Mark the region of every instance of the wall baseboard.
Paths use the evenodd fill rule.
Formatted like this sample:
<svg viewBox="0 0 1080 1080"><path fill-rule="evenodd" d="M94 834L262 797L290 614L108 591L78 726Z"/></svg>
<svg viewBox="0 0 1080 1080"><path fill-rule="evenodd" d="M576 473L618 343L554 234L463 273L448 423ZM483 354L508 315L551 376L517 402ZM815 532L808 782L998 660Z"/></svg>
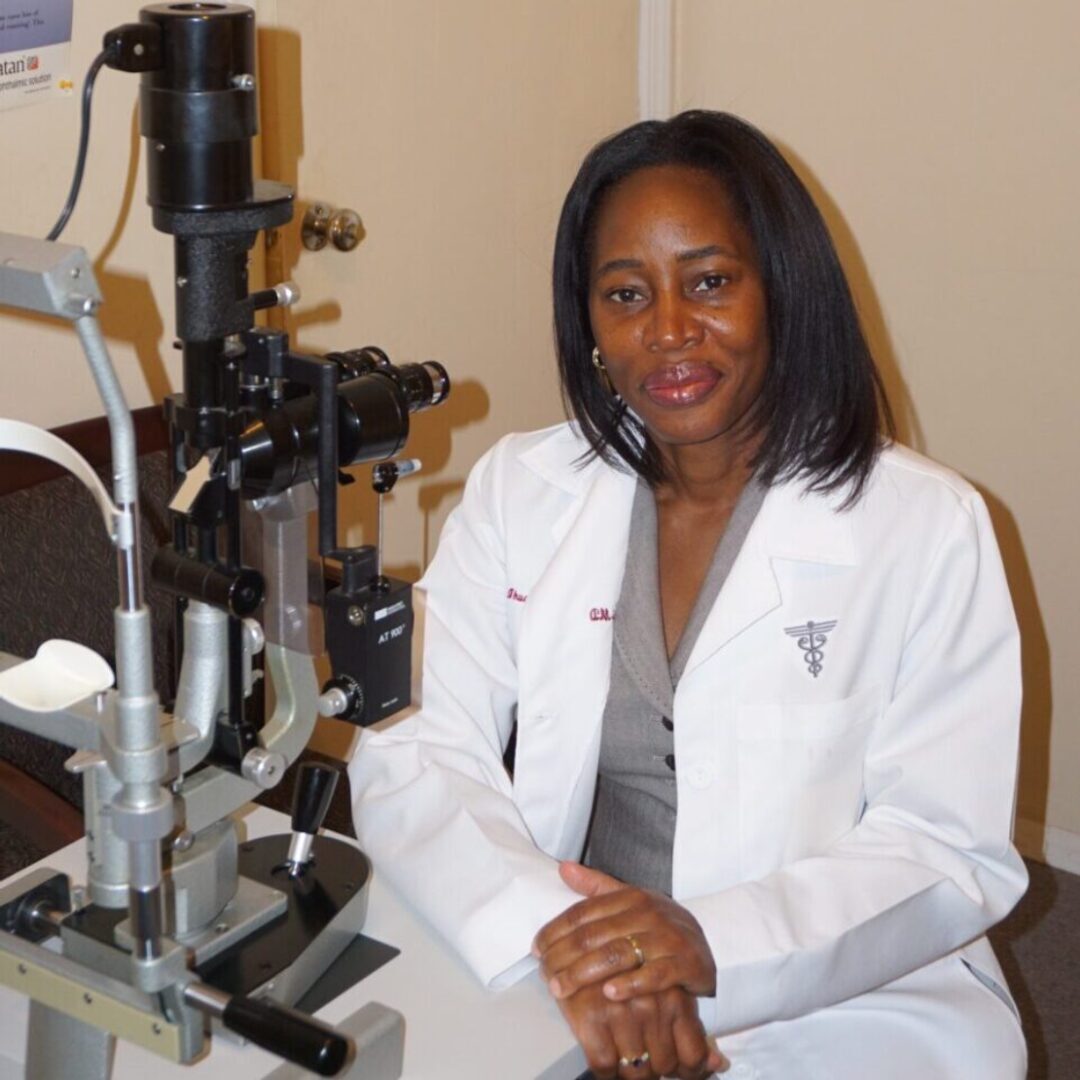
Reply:
<svg viewBox="0 0 1080 1080"><path fill-rule="evenodd" d="M1043 862L1057 869L1080 874L1080 834L1027 819L1017 819L1014 839L1017 847L1023 856Z"/></svg>

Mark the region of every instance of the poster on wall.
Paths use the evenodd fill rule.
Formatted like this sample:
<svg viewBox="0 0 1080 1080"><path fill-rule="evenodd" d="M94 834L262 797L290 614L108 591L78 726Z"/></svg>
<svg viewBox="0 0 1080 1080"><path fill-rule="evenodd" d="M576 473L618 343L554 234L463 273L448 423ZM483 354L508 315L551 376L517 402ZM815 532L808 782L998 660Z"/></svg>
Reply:
<svg viewBox="0 0 1080 1080"><path fill-rule="evenodd" d="M73 82L70 72L70 48L73 0L0 0L0 110L38 103L73 94Z"/></svg>

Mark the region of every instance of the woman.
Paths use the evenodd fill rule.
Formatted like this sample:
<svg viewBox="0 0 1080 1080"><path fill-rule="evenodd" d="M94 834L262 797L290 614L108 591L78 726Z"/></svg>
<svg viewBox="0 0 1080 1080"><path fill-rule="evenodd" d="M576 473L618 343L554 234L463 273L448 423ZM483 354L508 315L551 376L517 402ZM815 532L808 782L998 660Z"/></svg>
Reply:
<svg viewBox="0 0 1080 1080"><path fill-rule="evenodd" d="M960 477L888 441L889 415L831 239L805 188L762 134L729 115L695 112L637 125L599 145L586 159L564 205L555 251L555 312L560 371L574 423L501 441L475 468L428 573L423 707L416 716L365 740L352 767L358 835L379 869L416 904L488 985L508 984L537 962L598 1077L701 1076L724 1063L703 1037L715 1034L736 1075L842 1080L1024 1076L1025 1051L1015 1012L984 932L1016 903L1027 880L1010 840L1020 694L1016 624L984 504ZM502 762L517 719L513 779Z"/></svg>

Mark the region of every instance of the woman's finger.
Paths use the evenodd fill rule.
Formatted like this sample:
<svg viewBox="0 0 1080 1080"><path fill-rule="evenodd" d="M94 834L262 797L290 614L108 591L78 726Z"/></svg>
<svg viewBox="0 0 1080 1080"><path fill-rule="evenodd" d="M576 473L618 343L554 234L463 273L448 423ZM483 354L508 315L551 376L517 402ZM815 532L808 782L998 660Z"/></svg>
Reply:
<svg viewBox="0 0 1080 1080"><path fill-rule="evenodd" d="M583 987L606 980L622 972L629 972L636 968L641 950L636 944L638 939L629 935L615 937L581 955L567 966L557 970L548 980L549 991L557 999L568 997ZM545 960L544 973L548 973L549 965Z"/></svg>
<svg viewBox="0 0 1080 1080"><path fill-rule="evenodd" d="M608 1011L599 1001L592 1004L580 1000L572 1003L560 1003L564 1015L583 1050L590 1070L596 1080L615 1080L618 1075L619 1053L607 1019Z"/></svg>
<svg viewBox="0 0 1080 1080"><path fill-rule="evenodd" d="M591 897L619 890L626 887L624 882L602 872L572 861L564 860L559 864L559 873L564 883L582 895Z"/></svg>
<svg viewBox="0 0 1080 1080"><path fill-rule="evenodd" d="M629 1007L640 1023L644 1035L646 1048L650 1056L650 1063L654 1076L663 1077L673 1074L678 1066L678 1058L670 1019L664 1015L659 998L655 995L647 995L629 1003Z"/></svg>
<svg viewBox="0 0 1080 1080"><path fill-rule="evenodd" d="M537 934L533 944L533 954L538 957L546 953L560 940L591 924L616 916L626 910L640 905L642 894L639 890L625 888L592 897L574 904L542 928Z"/></svg>
<svg viewBox="0 0 1080 1080"><path fill-rule="evenodd" d="M609 1012L609 1028L616 1047L619 1053L618 1076L621 1080L652 1080L657 1075L653 1070L651 1055L643 1023L634 1010L627 1006L611 1006Z"/></svg>
<svg viewBox="0 0 1080 1080"><path fill-rule="evenodd" d="M616 1080L619 1074L619 1053L618 1048L607 1025L603 1024L587 1022L578 1033L578 1039L584 1051L589 1068L595 1080Z"/></svg>
<svg viewBox="0 0 1080 1080"><path fill-rule="evenodd" d="M716 1074L721 1074L727 1072L730 1067L730 1062L722 1052L710 1040L710 1046L709 1057L705 1068L710 1072Z"/></svg>
<svg viewBox="0 0 1080 1080"><path fill-rule="evenodd" d="M685 988L691 976L691 971L680 956L667 955L649 959L641 967L624 968L622 973L607 978L603 986L604 996L610 1001L625 1002L644 994L654 994L678 987ZM560 987L568 981L572 973L576 978L579 965L575 964L557 976ZM586 957L581 962L581 971L587 971Z"/></svg>
<svg viewBox="0 0 1080 1080"><path fill-rule="evenodd" d="M585 955L554 975L548 983L553 998L564 998L593 983L604 983L604 997L609 1001L629 1001L642 995L657 994L674 986L682 986L685 980L685 967L678 957L668 955L660 956L647 934L626 934Z"/></svg>
<svg viewBox="0 0 1080 1080"><path fill-rule="evenodd" d="M634 939L643 951L642 961L647 961L650 957L671 952L678 944L678 938L670 934L648 908L626 910L616 915L584 925L553 943L540 957L542 972L546 978L554 977L593 952L602 952L610 946L614 949L606 958L612 965L607 974L612 974L638 966L638 954L629 939ZM602 956L596 958L599 963L604 961ZM640 943L650 942L647 948Z"/></svg>
<svg viewBox="0 0 1080 1080"><path fill-rule="evenodd" d="M673 1021L672 1028L679 1064L676 1076L681 1080L700 1080L709 1075L710 1046L694 1006L694 1011L684 1008L679 1010Z"/></svg>

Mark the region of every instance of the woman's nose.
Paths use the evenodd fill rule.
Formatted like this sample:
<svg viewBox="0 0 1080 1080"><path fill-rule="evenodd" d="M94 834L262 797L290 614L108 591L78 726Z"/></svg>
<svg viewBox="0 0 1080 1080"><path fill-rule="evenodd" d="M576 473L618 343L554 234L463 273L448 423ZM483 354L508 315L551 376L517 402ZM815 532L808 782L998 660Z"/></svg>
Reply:
<svg viewBox="0 0 1080 1080"><path fill-rule="evenodd" d="M660 291L656 296L650 312L651 318L645 330L647 347L654 351L670 351L679 350L698 343L701 339L701 329L691 306L679 292Z"/></svg>

